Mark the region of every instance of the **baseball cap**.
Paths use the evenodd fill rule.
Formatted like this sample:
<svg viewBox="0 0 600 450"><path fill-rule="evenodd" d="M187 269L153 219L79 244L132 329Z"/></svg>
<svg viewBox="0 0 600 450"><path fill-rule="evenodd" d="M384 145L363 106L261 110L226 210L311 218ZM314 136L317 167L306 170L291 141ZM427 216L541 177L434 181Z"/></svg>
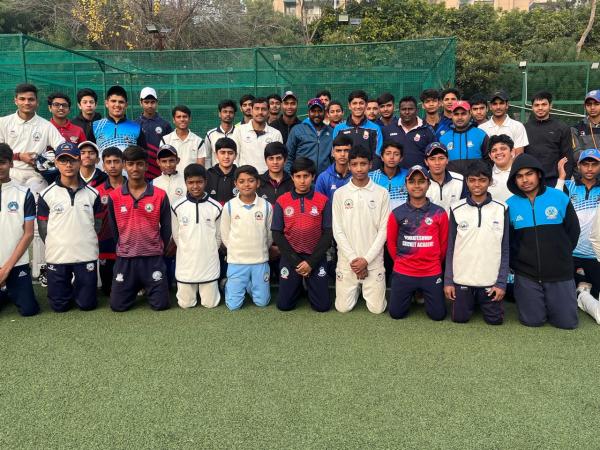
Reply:
<svg viewBox="0 0 600 450"><path fill-rule="evenodd" d="M166 144L162 144L164 145L161 145L159 150L157 154L157 158L164 158L170 156L178 156L177 150L172 145Z"/></svg>
<svg viewBox="0 0 600 450"><path fill-rule="evenodd" d="M77 146L80 151L83 147L89 146L94 148L99 155L99 149L97 145L94 142L90 141L84 141L80 143Z"/></svg>
<svg viewBox="0 0 600 450"><path fill-rule="evenodd" d="M591 148L583 151L582 152L579 157L578 162L579 163L583 161L585 159L593 159L597 161L600 161L600 150L595 148Z"/></svg>
<svg viewBox="0 0 600 450"><path fill-rule="evenodd" d="M600 90L593 90L587 93L584 101L591 99L595 100L596 102L600 102Z"/></svg>
<svg viewBox="0 0 600 450"><path fill-rule="evenodd" d="M325 106L322 101L318 98L313 98L308 101L308 108L309 110L313 108L312 107L316 106L322 109L323 111L325 108Z"/></svg>
<svg viewBox="0 0 600 450"><path fill-rule="evenodd" d="M494 99L498 98L503 101L508 101L509 99L508 93L504 90L497 90L492 93L489 100L491 103Z"/></svg>
<svg viewBox="0 0 600 450"><path fill-rule="evenodd" d="M282 101L289 97L293 97L294 99L298 100L297 96L295 95L293 91L285 91L283 95L282 96Z"/></svg>
<svg viewBox="0 0 600 450"><path fill-rule="evenodd" d="M158 98L155 89L154 89L150 87L144 87L141 91L140 95L140 99L143 100L148 98L149 97L156 99Z"/></svg>
<svg viewBox="0 0 600 450"><path fill-rule="evenodd" d="M470 111L471 107L468 101L461 100L453 103L451 107L451 111L453 111L459 108L465 109L466 111Z"/></svg>
<svg viewBox="0 0 600 450"><path fill-rule="evenodd" d="M448 152L446 146L443 144L439 142L433 142L429 144L428 145L425 150L425 156L427 157L431 156L435 153L437 153L441 152L447 156L448 156Z"/></svg>
<svg viewBox="0 0 600 450"><path fill-rule="evenodd" d="M406 179L410 179L414 173L419 172L427 179L429 178L429 171L424 167L420 165L415 165L410 168L406 177Z"/></svg>
<svg viewBox="0 0 600 450"><path fill-rule="evenodd" d="M64 142L58 146L55 150L55 158L58 159L64 156L68 156L74 159L78 159L80 156L80 151L76 144L69 142Z"/></svg>

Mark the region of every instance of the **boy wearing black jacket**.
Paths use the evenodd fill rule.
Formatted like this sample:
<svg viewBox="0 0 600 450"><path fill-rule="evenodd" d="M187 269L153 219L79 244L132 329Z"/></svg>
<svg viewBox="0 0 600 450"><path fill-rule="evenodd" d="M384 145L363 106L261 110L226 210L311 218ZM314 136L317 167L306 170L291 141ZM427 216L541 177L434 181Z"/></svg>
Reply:
<svg viewBox="0 0 600 450"><path fill-rule="evenodd" d="M210 197L214 199L223 205L237 195L237 189L235 186L234 174L237 167L234 163L237 153L237 144L232 138L219 138L215 144L215 148L218 163L207 170L206 191Z"/></svg>
<svg viewBox="0 0 600 450"><path fill-rule="evenodd" d="M578 324L577 305L572 254L577 244L580 232L580 225L574 208L566 194L559 190L546 186L544 170L537 159L527 154L521 154L513 161L507 186L514 195L508 199L510 226L510 265L515 273L515 281L514 294L521 323L527 326L542 326L546 321L559 328L570 329L576 328Z"/></svg>

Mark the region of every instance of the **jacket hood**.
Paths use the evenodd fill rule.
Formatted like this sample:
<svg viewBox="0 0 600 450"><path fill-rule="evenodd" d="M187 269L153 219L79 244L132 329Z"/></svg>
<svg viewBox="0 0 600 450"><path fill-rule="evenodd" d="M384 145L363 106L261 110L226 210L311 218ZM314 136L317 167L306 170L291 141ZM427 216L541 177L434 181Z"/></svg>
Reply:
<svg viewBox="0 0 600 450"><path fill-rule="evenodd" d="M513 162L507 183L507 186L511 193L521 196L525 195L518 187L516 183L516 176L518 171L524 168L531 168L536 170L541 174L540 185L540 195L545 189L545 172L539 160L531 155L527 154L518 155Z"/></svg>

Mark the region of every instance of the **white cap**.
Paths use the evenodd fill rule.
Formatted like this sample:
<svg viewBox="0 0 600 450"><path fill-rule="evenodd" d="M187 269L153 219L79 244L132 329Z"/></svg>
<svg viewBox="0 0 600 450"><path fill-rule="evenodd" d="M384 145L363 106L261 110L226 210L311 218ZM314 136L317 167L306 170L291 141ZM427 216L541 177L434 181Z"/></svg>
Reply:
<svg viewBox="0 0 600 450"><path fill-rule="evenodd" d="M140 99L142 100L147 98L148 97L153 97L154 99L158 99L155 89L154 89L150 87L144 87L141 91L140 95Z"/></svg>

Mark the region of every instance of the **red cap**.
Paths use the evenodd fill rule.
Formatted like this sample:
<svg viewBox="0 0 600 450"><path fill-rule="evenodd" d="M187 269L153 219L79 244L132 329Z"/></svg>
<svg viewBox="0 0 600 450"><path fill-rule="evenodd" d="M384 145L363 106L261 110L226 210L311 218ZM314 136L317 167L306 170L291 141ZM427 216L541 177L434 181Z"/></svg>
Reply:
<svg viewBox="0 0 600 450"><path fill-rule="evenodd" d="M452 112L453 111L458 108L461 108L467 110L465 111L470 111L471 107L469 103L467 101L461 100L460 101L454 102L451 108Z"/></svg>

